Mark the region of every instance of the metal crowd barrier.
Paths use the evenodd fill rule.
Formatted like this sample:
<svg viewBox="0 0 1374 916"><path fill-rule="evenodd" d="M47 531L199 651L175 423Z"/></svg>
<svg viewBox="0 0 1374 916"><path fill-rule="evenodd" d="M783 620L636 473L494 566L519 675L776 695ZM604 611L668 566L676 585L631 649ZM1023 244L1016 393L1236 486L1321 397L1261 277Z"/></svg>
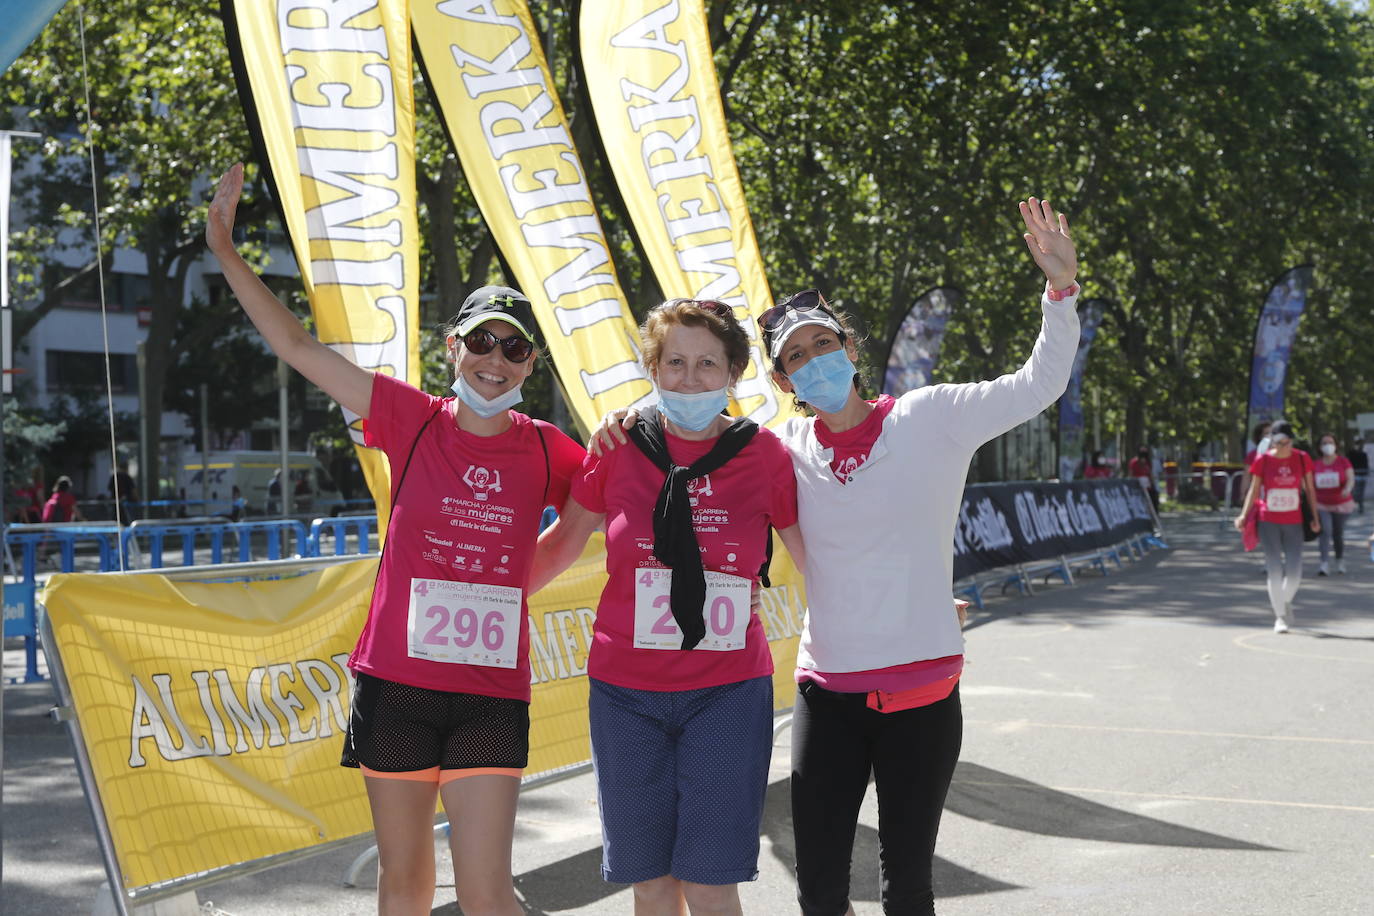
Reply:
<svg viewBox="0 0 1374 916"><path fill-rule="evenodd" d="M71 523L22 524L7 526L5 534L6 560L12 547L20 550L20 559L14 570L17 581L4 583L3 636L25 638L26 664L25 683L44 680L37 667L38 637L36 603L40 562L55 561L56 571L67 573L76 571L77 546L96 545L99 572L164 569L169 539L178 539L182 567L205 566L198 561L197 550L209 548L209 565L223 565L227 559L242 563L253 562L253 537L259 534L265 543L266 561L288 560L293 535L295 559L320 557L321 535L334 534L334 557L371 554L371 533L377 524L376 515L315 518L308 531L304 522L293 519L267 519L233 522L221 517L174 519L141 519L128 525ZM353 533L356 551L347 550L348 533ZM225 543L233 538L228 552Z"/></svg>
<svg viewBox="0 0 1374 916"><path fill-rule="evenodd" d="M327 518L317 518L312 522L308 537L309 551L308 556L318 557L326 555L321 551L321 538L327 534L332 535L335 557L347 553L347 536L351 533L355 536L357 547L356 553L362 554L370 552L370 538L372 530L376 525L377 519L375 515L366 516L338 516Z"/></svg>

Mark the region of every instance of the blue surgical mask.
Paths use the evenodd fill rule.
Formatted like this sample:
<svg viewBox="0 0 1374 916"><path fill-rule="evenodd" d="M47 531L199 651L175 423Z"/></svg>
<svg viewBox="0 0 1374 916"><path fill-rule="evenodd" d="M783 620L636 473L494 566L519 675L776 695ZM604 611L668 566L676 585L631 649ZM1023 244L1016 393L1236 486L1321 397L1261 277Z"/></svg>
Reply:
<svg viewBox="0 0 1374 916"><path fill-rule="evenodd" d="M857 369L843 350L836 350L813 358L788 376L794 387L797 398L825 413L838 413L845 405L853 388L853 379Z"/></svg>
<svg viewBox="0 0 1374 916"><path fill-rule="evenodd" d="M718 415L725 410L728 400L728 390L726 386L716 390L687 394L659 389L660 408L667 420L684 429L696 432L706 429Z"/></svg>
<svg viewBox="0 0 1374 916"><path fill-rule="evenodd" d="M461 401L481 418L492 418L522 401L521 384L516 386L493 399L487 399L474 390L460 373L451 388Z"/></svg>

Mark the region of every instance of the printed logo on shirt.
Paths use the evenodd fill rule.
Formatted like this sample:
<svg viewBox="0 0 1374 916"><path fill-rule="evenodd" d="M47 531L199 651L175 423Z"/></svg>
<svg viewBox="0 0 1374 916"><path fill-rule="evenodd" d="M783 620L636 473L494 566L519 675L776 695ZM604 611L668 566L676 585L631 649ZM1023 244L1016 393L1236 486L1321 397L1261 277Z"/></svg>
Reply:
<svg viewBox="0 0 1374 916"><path fill-rule="evenodd" d="M688 481L686 487L689 497L689 504L694 507L698 505L698 498L713 495L713 489L711 485L709 473L698 478L693 478Z"/></svg>
<svg viewBox="0 0 1374 916"><path fill-rule="evenodd" d="M840 459L832 463L832 471L838 481L842 484L847 484L853 481L855 473L866 461L868 456L865 452L858 455Z"/></svg>
<svg viewBox="0 0 1374 916"><path fill-rule="evenodd" d="M490 493L498 493L502 492L500 470L492 471L482 466L470 465L462 479L472 490L476 500L486 502L489 498Z"/></svg>

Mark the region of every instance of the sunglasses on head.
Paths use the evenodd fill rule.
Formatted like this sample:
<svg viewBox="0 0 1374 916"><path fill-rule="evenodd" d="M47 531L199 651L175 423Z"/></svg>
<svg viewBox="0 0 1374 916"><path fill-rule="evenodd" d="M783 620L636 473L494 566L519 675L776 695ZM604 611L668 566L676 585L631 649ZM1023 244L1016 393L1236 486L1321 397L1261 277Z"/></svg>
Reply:
<svg viewBox="0 0 1374 916"><path fill-rule="evenodd" d="M504 358L513 363L522 363L528 360L534 352L534 344L520 334L499 339L490 329L476 328L463 337L464 348L477 355L487 355L499 344Z"/></svg>
<svg viewBox="0 0 1374 916"><path fill-rule="evenodd" d="M673 300L673 305L689 305L714 314L722 318L734 318L734 311L731 306L718 300L697 300L685 298Z"/></svg>
<svg viewBox="0 0 1374 916"><path fill-rule="evenodd" d="M818 289L809 289L794 294L782 302L770 308L760 315L758 323L763 330L770 333L778 329L783 323L787 311L806 313L820 310L829 314L828 304Z"/></svg>

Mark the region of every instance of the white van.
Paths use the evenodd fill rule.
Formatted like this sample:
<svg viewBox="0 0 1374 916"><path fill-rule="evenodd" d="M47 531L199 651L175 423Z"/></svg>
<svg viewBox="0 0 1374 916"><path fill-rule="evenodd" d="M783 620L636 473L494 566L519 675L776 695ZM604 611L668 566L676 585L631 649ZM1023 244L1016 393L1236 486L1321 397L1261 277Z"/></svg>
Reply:
<svg viewBox="0 0 1374 916"><path fill-rule="evenodd" d="M190 514L232 515L235 486L243 502L241 514L277 516L283 513L279 495L269 493L269 486L281 465L281 454L275 451L238 450L209 452L208 466L197 451L185 453L178 469L177 485L187 501L209 500L207 510ZM322 515L336 514L342 508L342 497L331 477L317 457L307 452L292 452L287 455L291 482L288 491L292 496L291 515L311 513Z"/></svg>

